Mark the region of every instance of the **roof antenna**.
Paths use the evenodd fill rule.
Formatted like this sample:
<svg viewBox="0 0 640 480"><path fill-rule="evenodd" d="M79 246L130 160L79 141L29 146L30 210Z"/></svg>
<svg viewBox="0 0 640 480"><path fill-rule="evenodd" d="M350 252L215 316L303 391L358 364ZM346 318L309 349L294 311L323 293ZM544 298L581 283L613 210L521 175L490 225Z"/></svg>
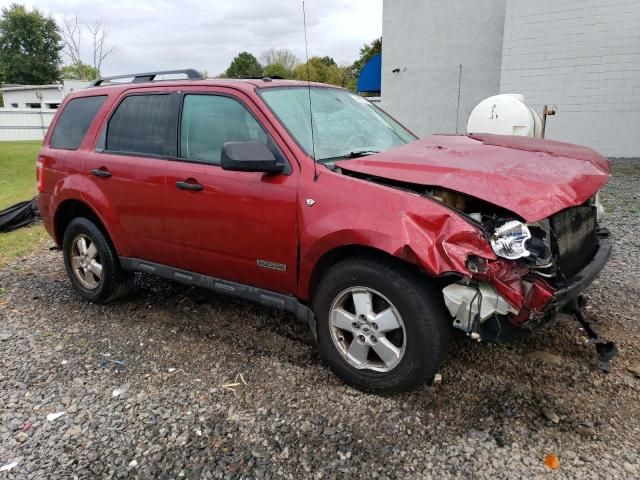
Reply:
<svg viewBox="0 0 640 480"><path fill-rule="evenodd" d="M314 134L313 121L312 108L311 91L310 74L309 59L307 37L305 2L302 0L303 21L304 29L305 46L306 60L307 80L308 86L308 92L310 115L311 140L312 146L312 156L314 168L314 182L318 179L316 160L315 147Z"/></svg>
<svg viewBox="0 0 640 480"><path fill-rule="evenodd" d="M461 62L459 65L459 73L458 84L457 99L456 120L456 124L455 129L457 135L459 132L458 126L459 120L460 105L461 95L461 89L462 71L463 65Z"/></svg>

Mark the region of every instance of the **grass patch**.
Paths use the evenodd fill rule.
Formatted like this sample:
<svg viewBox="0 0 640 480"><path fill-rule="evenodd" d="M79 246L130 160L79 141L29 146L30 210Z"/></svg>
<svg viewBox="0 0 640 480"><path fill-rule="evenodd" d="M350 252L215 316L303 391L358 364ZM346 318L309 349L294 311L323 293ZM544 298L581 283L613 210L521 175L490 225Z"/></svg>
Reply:
<svg viewBox="0 0 640 480"><path fill-rule="evenodd" d="M36 158L41 145L40 141L17 141L15 142L0 142L0 210L19 202L33 198L37 192L36 188L35 167Z"/></svg>
<svg viewBox="0 0 640 480"><path fill-rule="evenodd" d="M613 174L620 176L640 176L640 162L628 163L624 163L614 164L613 169Z"/></svg>
<svg viewBox="0 0 640 480"><path fill-rule="evenodd" d="M35 174L35 162L41 145L40 141L19 141L14 142L0 142L0 210L22 201L29 200L37 194ZM6 233L0 233L0 266L5 264L19 257L27 255L46 241L48 237L44 228L40 223L29 227Z"/></svg>
<svg viewBox="0 0 640 480"><path fill-rule="evenodd" d="M30 226L21 228L11 232L5 233L0 233L0 266L4 265L17 258L31 254L37 248L44 244L50 238L47 233L42 224L40 223Z"/></svg>

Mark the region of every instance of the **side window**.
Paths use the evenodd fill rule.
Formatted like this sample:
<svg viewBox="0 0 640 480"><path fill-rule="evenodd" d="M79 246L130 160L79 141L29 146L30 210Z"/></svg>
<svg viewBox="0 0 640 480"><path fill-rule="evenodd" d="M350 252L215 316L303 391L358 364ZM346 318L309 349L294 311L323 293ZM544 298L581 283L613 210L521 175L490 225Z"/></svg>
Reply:
<svg viewBox="0 0 640 480"><path fill-rule="evenodd" d="M158 156L176 156L176 137L177 113L173 99L170 94L144 94L142 95L132 95L124 98L115 111L108 122L104 146L104 150L114 152Z"/></svg>
<svg viewBox="0 0 640 480"><path fill-rule="evenodd" d="M92 96L88 97L82 97L70 100L64 108L52 134L50 142L50 148L76 150L80 145L95 115L107 98L107 96Z"/></svg>
<svg viewBox="0 0 640 480"><path fill-rule="evenodd" d="M188 94L184 98L181 126L180 145L180 154L181 158L215 164L219 164L223 143L233 141L258 141L272 147L272 143L269 136L246 108L238 101L225 96L194 94Z"/></svg>

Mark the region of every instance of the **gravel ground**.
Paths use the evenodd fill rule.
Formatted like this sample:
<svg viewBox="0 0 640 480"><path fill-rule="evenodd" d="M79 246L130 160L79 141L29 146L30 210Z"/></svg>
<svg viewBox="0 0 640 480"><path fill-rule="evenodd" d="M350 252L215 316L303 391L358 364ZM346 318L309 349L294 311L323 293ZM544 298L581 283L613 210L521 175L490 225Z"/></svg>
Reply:
<svg viewBox="0 0 640 480"><path fill-rule="evenodd" d="M636 478L640 477L640 380L631 371L640 365L640 247L639 161L616 161L614 175L603 196L609 215L605 223L614 235L615 255L598 281L589 290L588 315L606 337L616 341L621 351L608 375L596 370L594 350L575 322L566 317L529 337L509 345L477 344L455 335L439 384L396 397L369 396L345 386L320 364L309 332L291 316L150 277L141 277L141 285L130 298L105 307L89 304L74 294L65 275L60 252L45 249L0 270L0 467L18 459L18 466L0 473L0 478L388 478ZM552 471L543 465L546 454L558 455L561 467ZM49 414L65 412L54 420Z"/></svg>

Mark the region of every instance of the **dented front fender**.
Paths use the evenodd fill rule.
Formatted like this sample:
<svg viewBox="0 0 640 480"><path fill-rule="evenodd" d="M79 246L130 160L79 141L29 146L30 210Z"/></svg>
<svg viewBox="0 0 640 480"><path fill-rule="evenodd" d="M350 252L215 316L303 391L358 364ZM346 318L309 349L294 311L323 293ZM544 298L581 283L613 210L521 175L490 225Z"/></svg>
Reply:
<svg viewBox="0 0 640 480"><path fill-rule="evenodd" d="M458 213L435 201L405 190L396 189L327 171L322 173L316 183L311 179L301 179L299 204L300 232L300 248L299 297L310 298L310 280L315 266L322 257L333 249L351 245L358 245L375 249L417 265L431 277L453 272L470 278L470 273L466 267L467 257L472 254L492 261L496 258L482 230Z"/></svg>
<svg viewBox="0 0 640 480"><path fill-rule="evenodd" d="M529 271L515 262L497 258L482 227L463 215L436 201L413 192L390 187L332 172L323 173L317 182L301 180L301 189L306 193L299 198L300 244L299 297L305 299L310 297L311 279L315 268L323 256L335 249L351 246L359 246L371 248L416 265L429 276L435 277L453 273L463 278L489 283L520 315L514 318L518 324L524 323L532 313L542 312L556 290L541 279L532 282L523 280ZM483 259L484 268L481 272L468 270L467 261L472 256Z"/></svg>

